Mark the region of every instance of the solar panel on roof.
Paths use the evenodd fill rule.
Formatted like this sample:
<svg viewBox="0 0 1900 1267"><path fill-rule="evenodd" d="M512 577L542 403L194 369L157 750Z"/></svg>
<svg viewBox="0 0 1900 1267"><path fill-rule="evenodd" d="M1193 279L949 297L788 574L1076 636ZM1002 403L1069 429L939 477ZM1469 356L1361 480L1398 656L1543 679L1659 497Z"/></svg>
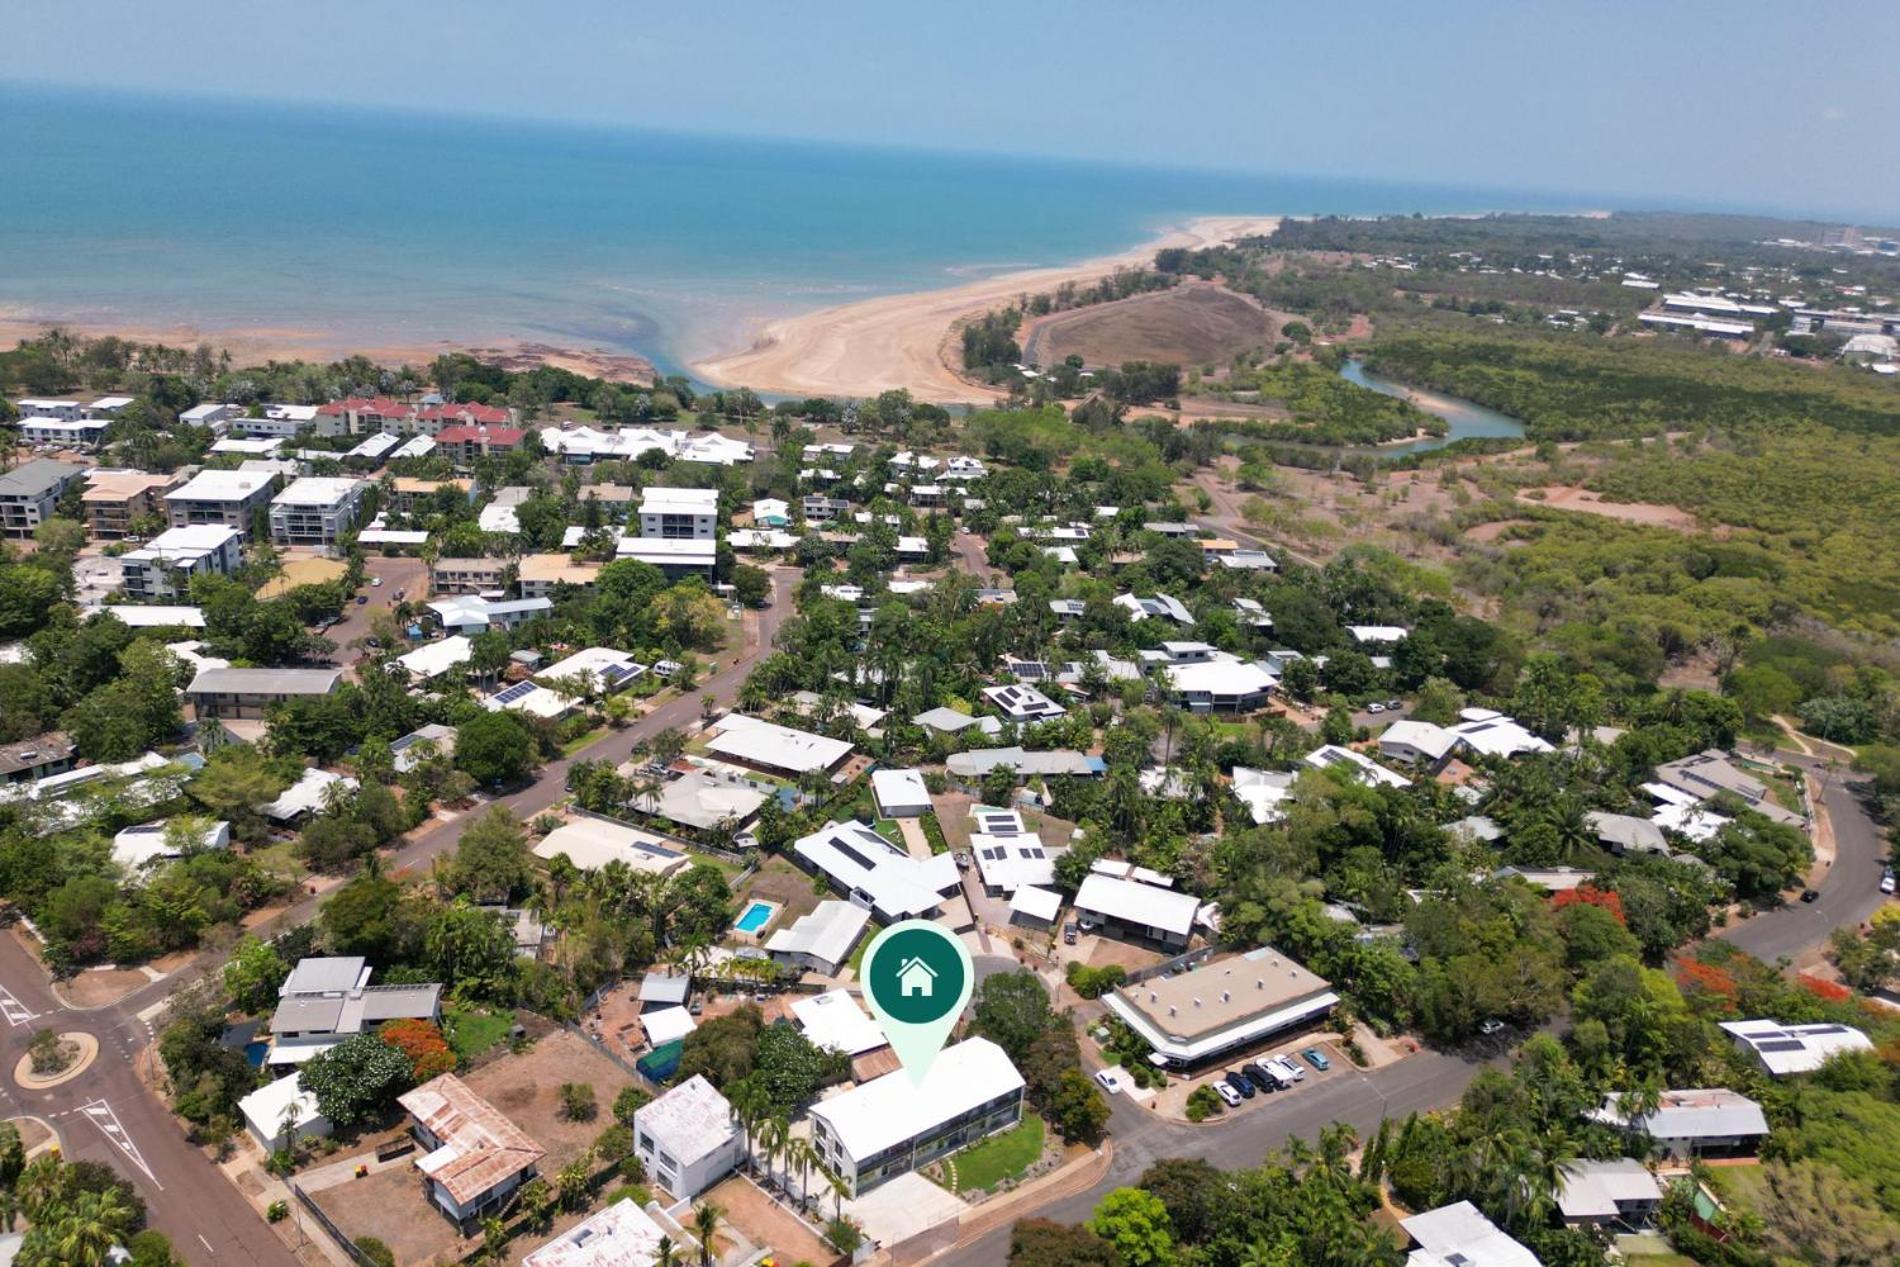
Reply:
<svg viewBox="0 0 1900 1267"><path fill-rule="evenodd" d="M529 682L522 682L508 687L493 697L495 702L503 704L512 703L537 689L536 684Z"/></svg>
<svg viewBox="0 0 1900 1267"><path fill-rule="evenodd" d="M1796 1051L1803 1050L1806 1044L1797 1039L1778 1039L1757 1043L1757 1049L1766 1052Z"/></svg>
<svg viewBox="0 0 1900 1267"><path fill-rule="evenodd" d="M857 865L870 870L873 864L860 853L840 841L834 839L831 843L836 850Z"/></svg>

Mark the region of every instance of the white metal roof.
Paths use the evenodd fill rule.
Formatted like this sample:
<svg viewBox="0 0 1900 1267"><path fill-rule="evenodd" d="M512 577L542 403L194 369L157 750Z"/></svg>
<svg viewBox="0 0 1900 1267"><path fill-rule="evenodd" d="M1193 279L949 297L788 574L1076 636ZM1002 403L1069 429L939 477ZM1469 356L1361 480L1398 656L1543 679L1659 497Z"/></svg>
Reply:
<svg viewBox="0 0 1900 1267"><path fill-rule="evenodd" d="M875 797L880 808L888 806L922 806L928 809L932 803L921 771L914 769L879 769L872 773L871 780Z"/></svg>
<svg viewBox="0 0 1900 1267"><path fill-rule="evenodd" d="M1106 875L1091 874L1083 880L1074 902L1076 909L1142 926L1158 928L1183 936L1190 934L1199 902L1193 895Z"/></svg>
<svg viewBox="0 0 1900 1267"><path fill-rule="evenodd" d="M808 1039L816 1046L855 1056L888 1045L888 1038L849 992L840 989L813 996L798 998L791 1005L792 1011Z"/></svg>
<svg viewBox="0 0 1900 1267"><path fill-rule="evenodd" d="M1062 898L1059 892L1033 885L1024 885L1016 889L1009 904L1012 913L1020 913L1044 922L1054 922L1062 907Z"/></svg>
<svg viewBox="0 0 1900 1267"><path fill-rule="evenodd" d="M1460 1201L1400 1220L1401 1224L1426 1254L1428 1263L1456 1264L1460 1267L1541 1267L1539 1260L1531 1251L1494 1225L1470 1201ZM1415 1252L1408 1261L1412 1267L1418 1267L1419 1255Z"/></svg>
<svg viewBox="0 0 1900 1267"><path fill-rule="evenodd" d="M842 964L863 935L871 917L870 912L848 901L826 900L819 902L813 911L801 917L788 927L776 930L764 944L769 953L806 954L828 963Z"/></svg>
<svg viewBox="0 0 1900 1267"><path fill-rule="evenodd" d="M1337 745L1328 744L1315 749L1302 759L1305 764L1321 770L1346 766L1363 781L1386 787L1405 787L1411 781L1380 765L1356 750Z"/></svg>
<svg viewBox="0 0 1900 1267"><path fill-rule="evenodd" d="M730 1103L703 1075L694 1075L636 1111L633 1121L637 1129L648 1133L685 1168L729 1144L738 1129L733 1121Z"/></svg>
<svg viewBox="0 0 1900 1267"><path fill-rule="evenodd" d="M1557 1199L1560 1211L1567 1218L1590 1219L1611 1219L1617 1216L1620 1203L1659 1202L1662 1194L1657 1179L1642 1162L1627 1157L1608 1160L1581 1159L1565 1166Z"/></svg>
<svg viewBox="0 0 1900 1267"><path fill-rule="evenodd" d="M941 1050L921 1084L913 1083L908 1072L900 1069L811 1107L811 1115L828 1123L847 1155L857 1161L928 1133L987 1102L1024 1087L1023 1079L1001 1048L986 1038L973 1038Z"/></svg>
<svg viewBox="0 0 1900 1267"><path fill-rule="evenodd" d="M273 1081L243 1097L238 1103L238 1108L253 1130L265 1139L274 1139L285 1130L287 1124L296 1130L302 1131L323 1118L314 1094L301 1088L300 1073L293 1073Z"/></svg>
<svg viewBox="0 0 1900 1267"><path fill-rule="evenodd" d="M534 1250L522 1259L522 1267L649 1267L659 1259L659 1241L668 1233L630 1198L623 1198Z"/></svg>
<svg viewBox="0 0 1900 1267"><path fill-rule="evenodd" d="M353 478L308 476L295 480L272 500L274 505L298 505L326 507L342 503L358 493L367 482Z"/></svg>
<svg viewBox="0 0 1900 1267"><path fill-rule="evenodd" d="M767 722L734 712L718 722L718 734L706 744L711 751L762 766L799 773L815 770L829 770L850 755L855 746L851 743Z"/></svg>
<svg viewBox="0 0 1900 1267"><path fill-rule="evenodd" d="M848 892L864 894L878 910L891 917L925 916L942 904L944 892L960 884L952 854L937 854L926 860L914 859L864 823L834 823L795 842L792 849Z"/></svg>
<svg viewBox="0 0 1900 1267"><path fill-rule="evenodd" d="M656 1047L681 1039L698 1028L687 1007L676 1006L657 1009L644 1013L640 1019L649 1043Z"/></svg>
<svg viewBox="0 0 1900 1267"><path fill-rule="evenodd" d="M209 502L242 501L256 494L258 490L269 485L275 476L265 472L210 470L200 472L184 485L165 494L166 502Z"/></svg>
<svg viewBox="0 0 1900 1267"><path fill-rule="evenodd" d="M274 801L264 808L264 813L272 819L281 821L292 819L304 813L319 812L324 808L327 790L335 783L353 791L360 786L355 779L313 767L305 770L297 782L287 789Z"/></svg>
<svg viewBox="0 0 1900 1267"><path fill-rule="evenodd" d="M656 837L629 827L592 818L578 818L550 832L533 848L537 856L547 860L564 853L576 867L585 870L597 870L611 861L621 861L637 872L669 875L688 866L691 860L685 853L668 847Z"/></svg>
<svg viewBox="0 0 1900 1267"><path fill-rule="evenodd" d="M1768 1018L1719 1023L1738 1044L1753 1053L1771 1076L1775 1077L1813 1072L1833 1056L1847 1051L1874 1050L1871 1040L1859 1030L1837 1023L1785 1024Z"/></svg>
<svg viewBox="0 0 1900 1267"><path fill-rule="evenodd" d="M1434 761L1444 759L1461 741L1461 736L1434 723L1405 718L1391 724L1380 736L1378 741L1382 752L1388 747L1407 747Z"/></svg>
<svg viewBox="0 0 1900 1267"><path fill-rule="evenodd" d="M1621 1093L1609 1093L1602 1107L1588 1115L1596 1121L1643 1130L1657 1140L1721 1139L1767 1135L1770 1129L1759 1103L1728 1088L1694 1088L1664 1091L1655 1110L1628 1122L1620 1108Z"/></svg>
<svg viewBox="0 0 1900 1267"><path fill-rule="evenodd" d="M429 642L397 658L396 663L402 666L414 680L421 681L439 676L470 660L472 656L472 641L464 635L456 635L437 641Z"/></svg>

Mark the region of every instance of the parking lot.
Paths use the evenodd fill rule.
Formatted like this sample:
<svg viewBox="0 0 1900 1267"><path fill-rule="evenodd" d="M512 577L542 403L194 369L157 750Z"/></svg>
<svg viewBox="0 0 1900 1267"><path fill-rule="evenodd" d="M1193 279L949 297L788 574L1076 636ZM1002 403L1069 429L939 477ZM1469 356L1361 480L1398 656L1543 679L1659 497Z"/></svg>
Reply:
<svg viewBox="0 0 1900 1267"><path fill-rule="evenodd" d="M347 602L342 622L319 632L337 645L331 662L341 665L353 664L362 653L351 644L371 633L371 622L374 617L388 613L397 603L396 594L401 591L409 602L420 602L427 597L428 568L420 559L408 557L371 557L365 559L365 577L383 579L380 586L367 583L357 594L369 600L360 606L352 599Z"/></svg>
<svg viewBox="0 0 1900 1267"><path fill-rule="evenodd" d="M1228 1074L1254 1062L1280 1057L1292 1063L1302 1076L1290 1087L1262 1091L1256 1084L1252 1097L1241 1096L1238 1106L1223 1102L1224 1113L1207 1119L1214 1122L1235 1114L1252 1112L1302 1093L1313 1086L1356 1072L1355 1066L1337 1045L1319 1032L1310 1030L1269 1047L1240 1051L1190 1076L1170 1074L1170 1085L1158 1093L1140 1090L1129 1084L1125 1091L1133 1101L1167 1117L1186 1120L1186 1100L1197 1088L1222 1082ZM1300 1055L1310 1047L1329 1068L1319 1069Z"/></svg>

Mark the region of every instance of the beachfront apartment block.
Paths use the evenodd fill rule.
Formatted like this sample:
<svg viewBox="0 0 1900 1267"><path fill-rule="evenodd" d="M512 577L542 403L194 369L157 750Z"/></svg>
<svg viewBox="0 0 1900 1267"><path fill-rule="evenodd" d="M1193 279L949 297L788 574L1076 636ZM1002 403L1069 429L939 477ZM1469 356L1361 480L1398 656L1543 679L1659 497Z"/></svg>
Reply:
<svg viewBox="0 0 1900 1267"><path fill-rule="evenodd" d="M508 426L515 421L512 411L506 408L472 403L445 403L413 404L385 397L351 397L316 407L316 422L320 434L362 434L380 431L405 436L421 435L436 437L446 428L454 426Z"/></svg>
<svg viewBox="0 0 1900 1267"><path fill-rule="evenodd" d="M434 441L439 451L458 467L470 467L479 457L511 453L525 441L525 431L515 427L485 423L477 424L458 424L443 427L434 434Z"/></svg>
<svg viewBox="0 0 1900 1267"><path fill-rule="evenodd" d="M238 529L219 524L201 524L171 529L161 533L142 546L121 556L125 594L138 601L153 601L187 595L192 577L203 574L230 575L241 563L243 534Z"/></svg>
<svg viewBox="0 0 1900 1267"><path fill-rule="evenodd" d="M369 482L350 478L326 477L304 477L293 482L270 503L271 538L278 544L330 546L353 525Z"/></svg>
<svg viewBox="0 0 1900 1267"><path fill-rule="evenodd" d="M212 524L227 526L249 533L260 510L267 506L277 485L277 475L271 472L208 470L199 473L182 486L162 495L172 527Z"/></svg>
<svg viewBox="0 0 1900 1267"><path fill-rule="evenodd" d="M1024 1080L1002 1049L986 1038L972 1038L942 1050L921 1083L913 1083L909 1072L899 1069L811 1107L812 1141L825 1165L854 1197L986 1137L1016 1125L1022 1117Z"/></svg>
<svg viewBox="0 0 1900 1267"><path fill-rule="evenodd" d="M98 447L111 423L104 419L88 419L68 420L42 416L29 416L21 418L17 424L23 443L36 446L54 446L68 449L87 450Z"/></svg>
<svg viewBox="0 0 1900 1267"><path fill-rule="evenodd" d="M13 538L30 538L42 522L51 517L60 498L84 477L86 468L48 459L37 459L25 463L0 476L0 533Z"/></svg>
<svg viewBox="0 0 1900 1267"><path fill-rule="evenodd" d="M718 510L718 493L716 489L653 488L645 489L639 508L640 536L650 540L713 540L716 534Z"/></svg>
<svg viewBox="0 0 1900 1267"><path fill-rule="evenodd" d="M163 494L175 484L176 476L127 470L95 471L89 473L87 487L81 495L81 508L91 537L100 540L116 540L130 535L134 522L150 517L162 519L164 513Z"/></svg>

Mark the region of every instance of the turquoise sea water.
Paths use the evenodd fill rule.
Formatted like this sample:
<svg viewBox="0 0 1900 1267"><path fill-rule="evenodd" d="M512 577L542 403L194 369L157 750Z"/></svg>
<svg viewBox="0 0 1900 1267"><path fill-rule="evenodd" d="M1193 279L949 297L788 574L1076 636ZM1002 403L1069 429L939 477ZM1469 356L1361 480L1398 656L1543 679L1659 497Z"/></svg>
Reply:
<svg viewBox="0 0 1900 1267"><path fill-rule="evenodd" d="M316 108L80 94L1 86L0 313L87 322L324 332L369 345L515 337L644 353L665 367L740 345L760 319L883 293L946 285L988 272L1062 263L1126 248L1198 213L1434 212L1574 207L1575 197L669 135L640 131Z"/></svg>

